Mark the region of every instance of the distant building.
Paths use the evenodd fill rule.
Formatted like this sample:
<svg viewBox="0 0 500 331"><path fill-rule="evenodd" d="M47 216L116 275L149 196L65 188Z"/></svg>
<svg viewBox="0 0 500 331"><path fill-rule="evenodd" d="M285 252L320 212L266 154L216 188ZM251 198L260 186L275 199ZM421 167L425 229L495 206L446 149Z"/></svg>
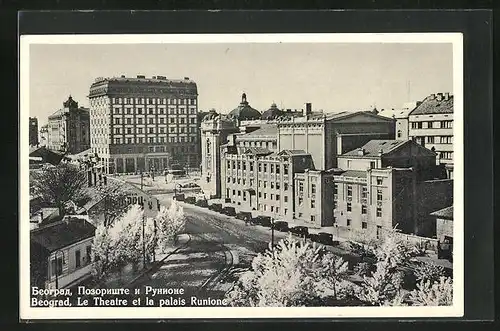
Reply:
<svg viewBox="0 0 500 331"><path fill-rule="evenodd" d="M59 151L71 154L76 154L89 148L90 148L90 124L89 111L87 108L79 107L77 102L73 100L71 96L69 96L68 100L63 103L63 108L58 110L48 118L48 138L47 147L54 151Z"/></svg>
<svg viewBox="0 0 500 331"><path fill-rule="evenodd" d="M89 95L91 119L91 144L92 152L98 155L108 173L131 173L143 171L162 171L169 168L170 164L178 163L185 167L200 167L198 111L198 93L196 83L187 77L179 80L168 79L164 76L154 76L150 78L139 75L133 78L129 77L97 78L91 86Z"/></svg>
<svg viewBox="0 0 500 331"><path fill-rule="evenodd" d="M440 256L447 257L451 257L453 250L453 205L439 210L430 214L436 218L436 237L439 242L439 248L438 252Z"/></svg>
<svg viewBox="0 0 500 331"><path fill-rule="evenodd" d="M395 119L395 138L398 140L406 140L410 139L409 136L409 116L410 112L414 110L422 102L418 101L414 102L405 103L402 108L396 109L381 109L378 115Z"/></svg>
<svg viewBox="0 0 500 331"><path fill-rule="evenodd" d="M339 156L338 167L334 176L333 203L335 226L347 236L356 237L360 239L380 239L384 231L396 227L405 233L411 233L431 237L434 231L428 228L430 212L437 208L451 204L453 200L453 181L440 179L434 177L436 166L435 162L436 154L412 141L384 140L373 140L359 148Z"/></svg>
<svg viewBox="0 0 500 331"><path fill-rule="evenodd" d="M424 99L409 115L409 138L421 145L427 148L435 151L438 155L438 164L441 164L445 169L449 178L453 178L453 103L454 97L449 93L432 94Z"/></svg>
<svg viewBox="0 0 500 331"><path fill-rule="evenodd" d="M91 276L91 248L96 228L83 218L70 216L62 220L30 231L30 261L31 285L46 289L55 288L68 288L78 284L84 280Z"/></svg>
<svg viewBox="0 0 500 331"><path fill-rule="evenodd" d="M32 146L37 146L39 145L38 132L38 119L35 117L29 117L29 145Z"/></svg>

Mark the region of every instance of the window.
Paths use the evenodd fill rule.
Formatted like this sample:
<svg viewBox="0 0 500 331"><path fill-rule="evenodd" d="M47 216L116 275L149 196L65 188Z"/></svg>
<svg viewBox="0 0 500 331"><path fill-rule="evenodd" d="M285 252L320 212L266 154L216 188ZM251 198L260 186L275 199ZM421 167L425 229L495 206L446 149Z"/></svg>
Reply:
<svg viewBox="0 0 500 331"><path fill-rule="evenodd" d="M303 192L303 187L304 189L303 185L303 182L299 182L299 192L302 196Z"/></svg>
<svg viewBox="0 0 500 331"><path fill-rule="evenodd" d="M381 207L377 207L376 212L376 216L378 217L382 217L382 211Z"/></svg>
<svg viewBox="0 0 500 331"><path fill-rule="evenodd" d="M153 115L154 114L154 110L151 108L148 109L148 114Z"/></svg>
<svg viewBox="0 0 500 331"><path fill-rule="evenodd" d="M91 246L89 245L87 246L86 247L86 256L87 262L91 262Z"/></svg>
<svg viewBox="0 0 500 331"><path fill-rule="evenodd" d="M352 197L352 187L353 186L349 185L347 187L347 195L348 197Z"/></svg>
<svg viewBox="0 0 500 331"><path fill-rule="evenodd" d="M52 276L60 275L62 274L63 264L63 258L61 253L58 253L57 255L57 259L52 260L51 262Z"/></svg>
<svg viewBox="0 0 500 331"><path fill-rule="evenodd" d="M262 196L262 192L259 192L258 195L260 199Z"/></svg>
<svg viewBox="0 0 500 331"><path fill-rule="evenodd" d="M142 118L138 118L137 121L138 124L143 124L143 119Z"/></svg>
<svg viewBox="0 0 500 331"><path fill-rule="evenodd" d="M276 200L279 201L280 199L280 195L277 194L276 196Z"/></svg>
<svg viewBox="0 0 500 331"><path fill-rule="evenodd" d="M316 217L313 215L310 216L311 222L315 223L316 221Z"/></svg>
<svg viewBox="0 0 500 331"><path fill-rule="evenodd" d="M288 175L288 164L284 164L283 167L283 171L284 175Z"/></svg>
<svg viewBox="0 0 500 331"><path fill-rule="evenodd" d="M411 124L411 128L414 129L421 129L423 128L423 124L422 123L424 122L412 122Z"/></svg>
<svg viewBox="0 0 500 331"><path fill-rule="evenodd" d="M284 201L285 203L288 202L288 196L285 195L284 197Z"/></svg>
<svg viewBox="0 0 500 331"><path fill-rule="evenodd" d="M454 137L452 136L441 136L439 142L442 144L449 144L453 143L452 138Z"/></svg>
<svg viewBox="0 0 500 331"><path fill-rule="evenodd" d="M377 201L382 201L383 196L382 195L382 191L381 189L377 189Z"/></svg>
<svg viewBox="0 0 500 331"><path fill-rule="evenodd" d="M132 129L131 128L127 128L127 134L132 134Z"/></svg>
<svg viewBox="0 0 500 331"><path fill-rule="evenodd" d="M275 173L278 174L280 173L280 166L278 163L275 168Z"/></svg>
<svg viewBox="0 0 500 331"><path fill-rule="evenodd" d="M362 222L362 229L367 229L367 222Z"/></svg>
<svg viewBox="0 0 500 331"><path fill-rule="evenodd" d="M337 202L335 199L333 202L333 208L334 210L337 209Z"/></svg>
<svg viewBox="0 0 500 331"><path fill-rule="evenodd" d="M287 191L288 189L288 183L284 183L284 191Z"/></svg>
<svg viewBox="0 0 500 331"><path fill-rule="evenodd" d="M280 182L276 182L276 189L278 189L279 191L280 187Z"/></svg>
<svg viewBox="0 0 500 331"><path fill-rule="evenodd" d="M367 188L366 186L362 186L362 190L361 197L365 199L367 198Z"/></svg>
<svg viewBox="0 0 500 331"><path fill-rule="evenodd" d="M314 195L315 195L316 191L316 186L315 184L311 184L311 194Z"/></svg>
<svg viewBox="0 0 500 331"><path fill-rule="evenodd" d="M142 115L143 109L141 108L137 108L137 114Z"/></svg>
<svg viewBox="0 0 500 331"><path fill-rule="evenodd" d="M160 124L164 124L165 122L165 118L160 118L159 121Z"/></svg>
<svg viewBox="0 0 500 331"><path fill-rule="evenodd" d="M119 118L115 118L115 124L120 124L120 119Z"/></svg>
<svg viewBox="0 0 500 331"><path fill-rule="evenodd" d="M138 134L142 134L143 133L143 129L141 128L137 128L137 132Z"/></svg>
<svg viewBox="0 0 500 331"><path fill-rule="evenodd" d="M263 166L263 171L264 173L267 172L267 163L264 163Z"/></svg>
<svg viewBox="0 0 500 331"><path fill-rule="evenodd" d="M338 193L338 184L334 184L334 194L337 195Z"/></svg>
<svg viewBox="0 0 500 331"><path fill-rule="evenodd" d="M274 173L274 164L271 164L270 167L270 173Z"/></svg>
<svg viewBox="0 0 500 331"><path fill-rule="evenodd" d="M370 164L370 169L375 169L376 167L376 162L375 161L371 161Z"/></svg>
<svg viewBox="0 0 500 331"><path fill-rule="evenodd" d="M275 211L274 210L274 206L270 206L271 212Z"/></svg>
<svg viewBox="0 0 500 331"><path fill-rule="evenodd" d="M121 133L120 128L116 128L115 130L115 134L120 134Z"/></svg>
<svg viewBox="0 0 500 331"><path fill-rule="evenodd" d="M453 128L453 121L440 121L440 128Z"/></svg>
<svg viewBox="0 0 500 331"><path fill-rule="evenodd" d="M399 130L397 132L397 137L400 138L402 137L402 132L403 131Z"/></svg>
<svg viewBox="0 0 500 331"><path fill-rule="evenodd" d="M241 192L242 191L238 190L238 196L241 196Z"/></svg>
<svg viewBox="0 0 500 331"><path fill-rule="evenodd" d="M435 136L428 136L427 139L427 143L434 144L434 140L435 142L434 137Z"/></svg>
<svg viewBox="0 0 500 331"><path fill-rule="evenodd" d="M132 144L132 138L127 138L127 144Z"/></svg>
<svg viewBox="0 0 500 331"><path fill-rule="evenodd" d="M233 188L232 194L233 196L236 195L236 192Z"/></svg>
<svg viewBox="0 0 500 331"><path fill-rule="evenodd" d="M270 184L270 188L273 189L274 189L274 182L271 181Z"/></svg>
<svg viewBox="0 0 500 331"><path fill-rule="evenodd" d="M453 152L441 152L441 158L444 159L452 160L453 158Z"/></svg>
<svg viewBox="0 0 500 331"><path fill-rule="evenodd" d="M229 160L227 162L227 168L230 169L231 169L231 164Z"/></svg>
<svg viewBox="0 0 500 331"><path fill-rule="evenodd" d="M160 128L159 129L159 133L163 133L161 134L165 133L165 129L162 127Z"/></svg>
<svg viewBox="0 0 500 331"><path fill-rule="evenodd" d="M261 172L262 170L262 165L260 162L258 165L258 172Z"/></svg>
<svg viewBox="0 0 500 331"><path fill-rule="evenodd" d="M315 208L315 200L311 200L311 208Z"/></svg>
<svg viewBox="0 0 500 331"><path fill-rule="evenodd" d="M148 124L154 124L154 119L153 118L149 118L148 120Z"/></svg>
<svg viewBox="0 0 500 331"><path fill-rule="evenodd" d="M252 173L254 169L254 164L255 163L251 162L249 164L249 169Z"/></svg>
<svg viewBox="0 0 500 331"><path fill-rule="evenodd" d="M264 192L264 199L267 199L267 193Z"/></svg>
<svg viewBox="0 0 500 331"><path fill-rule="evenodd" d="M267 186L267 181L264 181L263 183L263 187L266 188Z"/></svg>
<svg viewBox="0 0 500 331"><path fill-rule="evenodd" d="M351 212L352 210L352 205L349 201L347 204L347 212Z"/></svg>
<svg viewBox="0 0 500 331"><path fill-rule="evenodd" d="M366 205L362 205L361 208L361 214L367 214L367 207Z"/></svg>
<svg viewBox="0 0 500 331"><path fill-rule="evenodd" d="M303 213L301 212L299 212L298 215L299 218L303 216Z"/></svg>
<svg viewBox="0 0 500 331"><path fill-rule="evenodd" d="M351 219L347 219L346 223L347 227L350 227L352 222Z"/></svg>
<svg viewBox="0 0 500 331"><path fill-rule="evenodd" d="M150 133L154 133L154 128L149 128L148 132Z"/></svg>
<svg viewBox="0 0 500 331"><path fill-rule="evenodd" d="M81 254L80 250L76 250L75 253L75 267L78 268L81 266Z"/></svg>
<svg viewBox="0 0 500 331"><path fill-rule="evenodd" d="M376 177L376 181L377 185L382 185L383 183L383 178L381 177Z"/></svg>
<svg viewBox="0 0 500 331"><path fill-rule="evenodd" d="M284 210L284 214L287 215L288 213L288 209L285 208Z"/></svg>
<svg viewBox="0 0 500 331"><path fill-rule="evenodd" d="M433 123L434 122L431 121L427 122L427 128L433 128Z"/></svg>

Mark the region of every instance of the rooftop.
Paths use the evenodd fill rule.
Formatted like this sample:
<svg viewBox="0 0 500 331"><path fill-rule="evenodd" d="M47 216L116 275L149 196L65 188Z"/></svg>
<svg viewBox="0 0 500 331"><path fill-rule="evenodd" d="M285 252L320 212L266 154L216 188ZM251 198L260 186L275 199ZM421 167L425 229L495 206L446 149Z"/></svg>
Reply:
<svg viewBox="0 0 500 331"><path fill-rule="evenodd" d="M52 252L65 247L82 240L93 237L95 233L95 227L84 219L79 218L77 219L65 220L57 222L47 226L32 230L30 233L31 241L39 244L47 250L47 251Z"/></svg>
<svg viewBox="0 0 500 331"><path fill-rule="evenodd" d="M352 170L348 170L340 174L338 174L338 176L349 177L362 178L366 178L367 176L367 172L365 171Z"/></svg>
<svg viewBox="0 0 500 331"><path fill-rule="evenodd" d="M451 220L453 220L453 206L451 206L431 213L431 215L436 216L436 217Z"/></svg>
<svg viewBox="0 0 500 331"><path fill-rule="evenodd" d="M271 136L276 137L278 133L278 130L277 125L271 124L266 124L268 125L263 125L258 129L242 135L238 135L237 139L243 139L247 137L252 137Z"/></svg>
<svg viewBox="0 0 500 331"><path fill-rule="evenodd" d="M448 93L440 93L436 94L432 94L424 99L421 104L414 109L410 114L411 115L439 114L446 114L453 113L453 96Z"/></svg>
<svg viewBox="0 0 500 331"><path fill-rule="evenodd" d="M363 146L354 150L342 154L342 156L350 156L371 158L379 156L379 153L386 154L400 147L409 141L393 140L371 140Z"/></svg>
<svg viewBox="0 0 500 331"><path fill-rule="evenodd" d="M245 93L242 94L242 99L239 105L234 109L227 115L230 118L235 118L239 120L256 119L262 118L261 117L261 113L257 110L251 107L248 102Z"/></svg>
<svg viewBox="0 0 500 331"><path fill-rule="evenodd" d="M272 153L271 151L265 148L257 147L246 147L245 150L244 154L264 155L267 155Z"/></svg>

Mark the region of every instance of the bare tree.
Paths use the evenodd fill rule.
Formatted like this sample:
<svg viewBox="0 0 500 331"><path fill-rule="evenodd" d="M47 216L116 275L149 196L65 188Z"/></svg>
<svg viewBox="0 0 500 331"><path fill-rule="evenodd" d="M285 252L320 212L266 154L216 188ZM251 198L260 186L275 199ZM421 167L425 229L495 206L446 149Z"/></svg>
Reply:
<svg viewBox="0 0 500 331"><path fill-rule="evenodd" d="M108 226L112 224L116 219L124 214L128 210L129 204L127 204L127 198L130 193L118 185L109 184L104 186L96 186L94 189L96 194L98 195L99 203L97 203L93 209L93 212L104 216L104 226Z"/></svg>
<svg viewBox="0 0 500 331"><path fill-rule="evenodd" d="M85 174L77 166L70 164L63 163L57 166L42 169L32 174L32 181L31 181L33 193L40 196L43 202L47 204L54 205L59 209L61 215L64 214L64 205L70 201L79 201L87 198L86 191L87 182Z"/></svg>

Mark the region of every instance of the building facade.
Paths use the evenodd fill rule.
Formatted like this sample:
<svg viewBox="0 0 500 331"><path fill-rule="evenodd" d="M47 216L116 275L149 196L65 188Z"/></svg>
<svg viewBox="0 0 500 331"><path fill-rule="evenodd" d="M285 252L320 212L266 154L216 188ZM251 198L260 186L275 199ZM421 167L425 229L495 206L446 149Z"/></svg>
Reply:
<svg viewBox="0 0 500 331"><path fill-rule="evenodd" d="M38 146L39 144L39 140L38 133L39 135L38 124L38 119L35 117L29 117L29 145L32 146Z"/></svg>
<svg viewBox="0 0 500 331"><path fill-rule="evenodd" d="M87 108L79 107L77 102L73 100L71 96L63 104L63 108L48 117L47 134L47 145L49 149L56 151L60 151L71 154L76 154L81 152L90 148L90 122L89 111Z"/></svg>
<svg viewBox="0 0 500 331"><path fill-rule="evenodd" d="M436 205L445 206L450 204L453 199L452 180L435 179L436 153L421 146L412 141L384 140L371 141L360 148L346 153L338 158L339 168L334 176L334 193L333 197L334 221L340 236L355 238L359 240L380 239L384 232L396 227L404 233L421 235L431 237L432 233L427 228L430 213Z"/></svg>
<svg viewBox="0 0 500 331"><path fill-rule="evenodd" d="M67 288L76 285L91 276L91 248L96 228L82 217L71 216L61 221L44 226L30 231L30 242L31 282L32 286L49 289L54 288Z"/></svg>
<svg viewBox="0 0 500 331"><path fill-rule="evenodd" d="M453 96L449 93L432 94L424 99L409 115L409 138L426 148L434 150L438 155L437 163L443 166L448 174L448 178L453 178Z"/></svg>
<svg viewBox="0 0 500 331"><path fill-rule="evenodd" d="M162 171L172 164L195 168L199 166L198 105L198 95L196 83L187 77L181 80L171 80L162 75L149 78L139 75L134 78L127 77L97 78L90 88L91 144L92 152L101 157L107 173L134 173L142 171Z"/></svg>

